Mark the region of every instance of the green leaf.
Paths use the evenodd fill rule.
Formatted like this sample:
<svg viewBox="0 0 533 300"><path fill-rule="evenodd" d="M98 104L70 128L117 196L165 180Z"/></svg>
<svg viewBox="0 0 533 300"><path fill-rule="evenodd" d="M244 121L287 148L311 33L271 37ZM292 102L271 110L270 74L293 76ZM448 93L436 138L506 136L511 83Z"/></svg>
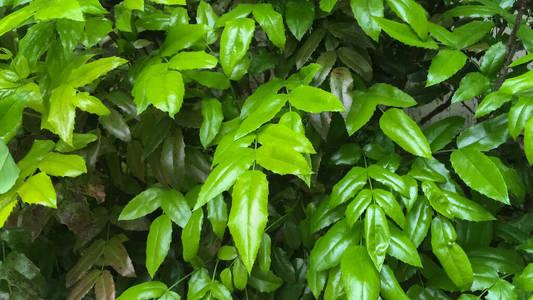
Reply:
<svg viewBox="0 0 533 300"><path fill-rule="evenodd" d="M372 204L367 208L364 222L366 247L369 255L377 270L381 270L386 254L390 244L391 237L388 224L383 209L375 204Z"/></svg>
<svg viewBox="0 0 533 300"><path fill-rule="evenodd" d="M458 175L469 187L497 201L507 204L510 204L507 192L507 188L505 183L503 177L497 167L486 155L478 151L467 148L464 148L453 151L450 157L451 164Z"/></svg>
<svg viewBox="0 0 533 300"><path fill-rule="evenodd" d="M360 26L367 35L371 37L374 41L378 42L381 29L374 19L372 17L374 16L379 17L383 17L384 12L383 1L379 0L350 0L350 6L355 18Z"/></svg>
<svg viewBox="0 0 533 300"><path fill-rule="evenodd" d="M118 300L143 299L157 298L163 295L167 291L167 287L164 283L157 281L148 281L130 287L123 292L117 299Z"/></svg>
<svg viewBox="0 0 533 300"><path fill-rule="evenodd" d="M181 73L176 71L171 71L167 70L167 64L159 64L162 65L158 68L156 64L152 67L160 69L160 73L154 73L146 82L146 97L154 106L163 111L168 112L169 116L173 118L176 113L178 113L181 107L183 100L185 89Z"/></svg>
<svg viewBox="0 0 533 300"><path fill-rule="evenodd" d="M177 293L173 291L168 290L158 299L163 300L181 300L181 296Z"/></svg>
<svg viewBox="0 0 533 300"><path fill-rule="evenodd" d="M22 124L23 111L26 105L26 100L27 94L22 92L16 92L9 96L3 98L0 102L0 138L4 143L8 143L17 133L19 129Z"/></svg>
<svg viewBox="0 0 533 300"><path fill-rule="evenodd" d="M196 210L221 193L228 190L235 182L240 175L250 168L254 160L254 151L251 149L247 149L247 151L242 153L239 157L234 157L229 161L222 162L214 168L207 178L201 189L196 203L193 210Z"/></svg>
<svg viewBox="0 0 533 300"><path fill-rule="evenodd" d="M424 135L416 123L405 113L401 109L391 108L386 111L380 118L380 127L385 134L405 150L415 155L427 158L431 158L432 155L430 147Z"/></svg>
<svg viewBox="0 0 533 300"><path fill-rule="evenodd" d="M367 179L367 173L365 169L360 167L354 167L337 183L333 187L330 197L329 203L332 208L337 206L347 201L356 195L358 191L362 189L366 185Z"/></svg>
<svg viewBox="0 0 533 300"><path fill-rule="evenodd" d="M343 281L346 293L347 299L352 300L369 300L378 299L380 290L381 288L379 272L375 269L366 249L361 246L351 246L346 251L342 257L341 266L342 281Z"/></svg>
<svg viewBox="0 0 533 300"><path fill-rule="evenodd" d="M456 116L452 116L454 117L449 117L434 123L424 129L423 133L426 137L430 145L432 151L435 152L441 149L450 143L457 135L463 127L465 122L464 118Z"/></svg>
<svg viewBox="0 0 533 300"><path fill-rule="evenodd" d="M39 164L38 168L49 175L55 176L70 177L76 177L82 174L87 172L87 170L84 159L80 156L76 155L68 155L56 153L48 153Z"/></svg>
<svg viewBox="0 0 533 300"><path fill-rule="evenodd" d="M337 2L337 0L320 0L320 9L326 12L331 12L333 8Z"/></svg>
<svg viewBox="0 0 533 300"><path fill-rule="evenodd" d="M383 18L374 16L373 18L376 22L388 35L397 40L407 45L412 46L430 49L438 49L438 45L435 41L428 37L425 41L420 40L416 33L412 31L412 30L408 25Z"/></svg>
<svg viewBox="0 0 533 300"><path fill-rule="evenodd" d="M219 195L207 203L208 217L212 227L213 231L218 238L222 240L224 235L228 219L227 208L222 194Z"/></svg>
<svg viewBox="0 0 533 300"><path fill-rule="evenodd" d="M164 212L174 223L183 228L185 227L187 223L191 216L191 211L184 196L178 191L173 189L164 191L159 195L160 201L160 205Z"/></svg>
<svg viewBox="0 0 533 300"><path fill-rule="evenodd" d="M36 10L36 7L32 5L29 5L14 11L10 14L1 18L0 23L0 36L1 36L10 31L18 27L35 14Z"/></svg>
<svg viewBox="0 0 533 300"><path fill-rule="evenodd" d="M251 271L260 246L261 240L268 218L268 212L267 208L268 198L268 182L265 175L259 171L248 171L239 176L233 190L232 199L232 204L228 224L229 229L244 264L249 272Z"/></svg>
<svg viewBox="0 0 533 300"><path fill-rule="evenodd" d="M119 216L118 220L131 220L139 218L148 214L154 211L159 208L164 191L156 187L151 187L134 197L123 209Z"/></svg>
<svg viewBox="0 0 533 300"><path fill-rule="evenodd" d="M14 186L20 173L19 167L15 163L10 153L8 148L3 141L0 141L0 178L2 178L0 181L0 194L4 194Z"/></svg>
<svg viewBox="0 0 533 300"><path fill-rule="evenodd" d="M331 208L329 204L328 198L325 198L316 209L312 214L310 219L309 226L310 232L314 233L340 220L343 216L344 210L342 206L339 206L335 208Z"/></svg>
<svg viewBox="0 0 533 300"><path fill-rule="evenodd" d="M124 0L123 4L124 6L125 7L132 10L139 10L144 11L144 0Z"/></svg>
<svg viewBox="0 0 533 300"><path fill-rule="evenodd" d="M316 153L311 142L307 139L305 135L297 132L291 129L286 126L279 124L270 124L263 129L258 135L258 142L264 145L272 145L270 146L282 145L295 151L302 153Z"/></svg>
<svg viewBox="0 0 533 300"><path fill-rule="evenodd" d="M369 121L373 115L376 109L377 103L366 93L359 91L354 91L352 94L353 101L345 121L346 125L346 129L349 135L351 135L357 131Z"/></svg>
<svg viewBox="0 0 533 300"><path fill-rule="evenodd" d="M197 256L200 242L201 232L203 220L203 209L196 209L192 214L189 220L183 230L181 234L181 238L183 250L183 260L187 262L191 262Z"/></svg>
<svg viewBox="0 0 533 300"><path fill-rule="evenodd" d="M101 16L93 17L87 18L83 35L81 41L82 44L88 48L92 47L102 40L107 35L113 30L112 26L112 22L108 19Z"/></svg>
<svg viewBox="0 0 533 300"><path fill-rule="evenodd" d="M75 88L84 86L91 83L98 78L106 74L110 71L128 62L127 60L117 57L112 57L102 58L82 65L71 72L68 79L68 84Z"/></svg>
<svg viewBox="0 0 533 300"><path fill-rule="evenodd" d="M266 233L263 233L261 242L257 257L258 264L260 269L265 272L269 270L271 265L271 239L269 235L265 232Z"/></svg>
<svg viewBox="0 0 533 300"><path fill-rule="evenodd" d="M402 177L378 165L374 164L367 168L368 176L373 179L393 189L401 194L405 196L409 196L408 190L406 185Z"/></svg>
<svg viewBox="0 0 533 300"><path fill-rule="evenodd" d="M186 71L183 71L183 75L207 87L216 89L223 90L230 88L230 82L228 78L223 74L219 72L203 71L190 70Z"/></svg>
<svg viewBox="0 0 533 300"><path fill-rule="evenodd" d="M524 135L524 149L529 165L533 165L533 118L530 118L528 122L525 124Z"/></svg>
<svg viewBox="0 0 533 300"><path fill-rule="evenodd" d="M188 52L181 52L172 57L168 63L169 68L173 69L182 70L188 70L204 68L209 69L215 68L217 66L218 62L217 58L213 56L202 51L192 51Z"/></svg>
<svg viewBox="0 0 533 300"><path fill-rule="evenodd" d="M287 100L287 96L282 94L276 94L267 98L260 102L256 107L241 124L239 128L235 134L235 139L240 138L255 130L265 123L271 120L281 109L285 104Z"/></svg>
<svg viewBox="0 0 533 300"><path fill-rule="evenodd" d="M328 275L326 271L319 272L315 272L314 270L309 268L306 272L307 282L307 284L312 293L316 300L317 299L319 298L326 283L326 280Z"/></svg>
<svg viewBox="0 0 533 300"><path fill-rule="evenodd" d="M434 85L446 80L462 69L466 62L467 56L462 52L458 50L445 49L439 51L437 55L433 58L430 66L428 72L426 87Z"/></svg>
<svg viewBox="0 0 533 300"><path fill-rule="evenodd" d="M271 4L256 4L253 8L253 15L256 20L262 28L266 33L271 42L280 49L284 49L286 37L285 36L285 32L282 15L277 12L273 9Z"/></svg>
<svg viewBox="0 0 533 300"><path fill-rule="evenodd" d="M102 116L99 118L99 122L110 134L119 139L127 143L131 141L131 133L129 128L125 121L120 113L113 109L110 109L110 114L106 116Z"/></svg>
<svg viewBox="0 0 533 300"><path fill-rule="evenodd" d="M526 97L520 97L517 103L514 104L510 109L508 115L508 125L509 131L511 135L515 140L525 127L527 121L533 117L533 99Z"/></svg>
<svg viewBox="0 0 533 300"><path fill-rule="evenodd" d="M522 178L518 173L516 169L508 167L497 157L488 157L498 168L503 177L508 188L511 193L516 196L519 200L523 201L526 194L526 188Z"/></svg>
<svg viewBox="0 0 533 300"><path fill-rule="evenodd" d="M490 118L487 120L476 124L462 132L457 139L457 148L469 148L481 151L486 151L491 150L506 142L509 136L507 121L507 114L503 114Z"/></svg>
<svg viewBox="0 0 533 300"><path fill-rule="evenodd" d="M476 118L482 117L490 113L499 108L504 104L512 100L512 96L505 94L497 92L492 92L485 97L479 104L475 114Z"/></svg>
<svg viewBox="0 0 533 300"><path fill-rule="evenodd" d="M332 94L321 89L309 86L301 86L292 90L290 94L288 95L289 101L295 108L309 112L314 113L319 113L325 111L345 111L344 107L337 97Z"/></svg>
<svg viewBox="0 0 533 300"><path fill-rule="evenodd" d="M167 256L172 238L172 224L170 218L163 214L155 219L151 224L146 243L146 267L151 277L153 278L155 273Z"/></svg>
<svg viewBox="0 0 533 300"><path fill-rule="evenodd" d="M405 217L403 213L402 209L400 205L396 200L392 193L382 189L374 188L373 191L373 198L376 204L381 207L387 216L396 222L399 226L403 228L405 221Z"/></svg>
<svg viewBox="0 0 533 300"><path fill-rule="evenodd" d="M461 247L456 242L456 233L452 224L444 218L439 216L433 219L431 227L431 243L433 252L440 262L449 278L451 279L454 284L463 289L469 289L473 281L473 271L468 257Z"/></svg>
<svg viewBox="0 0 533 300"><path fill-rule="evenodd" d="M346 220L347 224L351 227L356 223L363 214L366 209L370 204L372 200L372 191L368 189L362 189L346 208L345 215L346 213Z"/></svg>
<svg viewBox="0 0 533 300"><path fill-rule="evenodd" d="M485 21L475 20L454 29L453 33L456 39L455 41L455 45L458 50L468 47L476 43L484 37L494 27L494 23L490 21Z"/></svg>
<svg viewBox="0 0 533 300"><path fill-rule="evenodd" d="M39 8L34 16L36 20L47 20L59 18L63 18L70 19L78 21L82 21L84 20L82 11L78 2L79 1L61 0L49 0L45 1L37 1L33 4L39 7Z"/></svg>
<svg viewBox="0 0 533 300"><path fill-rule="evenodd" d="M211 5L201 0L197 7L196 20L198 24L204 24L213 29L217 21L218 17L214 11ZM219 31L214 30L210 30L207 34L207 43L210 44L215 42L218 38Z"/></svg>
<svg viewBox="0 0 533 300"><path fill-rule="evenodd" d="M200 129L200 140L205 149L210 144L218 133L222 123L224 117L222 110L222 105L217 99L211 98L202 101L202 112L203 120L202 125Z"/></svg>
<svg viewBox="0 0 533 300"><path fill-rule="evenodd" d="M373 76L373 70L371 61L363 54L351 48L346 47L342 47L337 49L337 53L338 57L341 61L343 63L364 79L365 81L370 82Z"/></svg>
<svg viewBox="0 0 533 300"><path fill-rule="evenodd" d="M290 174L299 175L307 175L312 173L311 168L303 155L289 148L282 145L264 145L255 150L257 163L263 167L275 173L282 175Z"/></svg>
<svg viewBox="0 0 533 300"><path fill-rule="evenodd" d="M392 256L404 262L413 266L422 268L422 264L415 245L409 238L407 234L392 224L389 224L389 227L391 236L389 248L387 253Z"/></svg>
<svg viewBox="0 0 533 300"><path fill-rule="evenodd" d="M246 4L240 3L242 4L239 4L228 12L222 15L216 22L214 26L216 28L218 28L226 25L227 22L230 21L240 18L245 18L252 12L254 5L250 4Z"/></svg>
<svg viewBox="0 0 533 300"><path fill-rule="evenodd" d="M343 254L347 248L361 237L361 232L360 227L356 228L352 231L345 221L341 220L336 223L326 232L326 234L319 238L314 245L309 257L310 263L310 268L316 272L318 272L329 269L336 266L340 263Z"/></svg>
<svg viewBox="0 0 533 300"><path fill-rule="evenodd" d="M166 39L160 48L161 56L170 56L175 54L184 49L189 48L201 41L206 39L208 29L206 25L200 24L176 24L171 27L167 33Z"/></svg>
<svg viewBox="0 0 533 300"><path fill-rule="evenodd" d="M424 198L419 197L415 203L412 209L407 213L406 217L406 221L404 230L408 234L409 238L414 244L417 248L422 242L428 233L432 219L433 211Z"/></svg>
<svg viewBox="0 0 533 300"><path fill-rule="evenodd" d="M387 2L393 11L404 21L409 24L412 29L417 33L418 37L422 40L426 40L428 31L428 22L426 16L426 12L423 7L419 4L412 0L387 0Z"/></svg>
<svg viewBox="0 0 533 300"><path fill-rule="evenodd" d="M488 291L487 295L485 299L489 300L506 299L510 300L514 300L518 299L515 289L516 289L514 285L513 285L507 281L502 279L499 279Z"/></svg>
<svg viewBox="0 0 533 300"><path fill-rule="evenodd" d="M410 95L406 93L394 86L384 83L376 83L371 86L368 90L365 96L369 98L376 103L389 106L400 107L404 108L413 106L417 104L417 103Z"/></svg>
<svg viewBox="0 0 533 300"><path fill-rule="evenodd" d="M78 150L84 148L89 144L97 140L98 138L97 136L89 133L85 134L80 134L74 133L72 142L72 146L67 145L64 141L60 140L57 144L55 148L56 151L65 153L66 152L70 152Z"/></svg>
<svg viewBox="0 0 533 300"><path fill-rule="evenodd" d="M153 0L153 2L161 4L172 5L186 5L186 0Z"/></svg>
<svg viewBox="0 0 533 300"><path fill-rule="evenodd" d="M406 300L410 299L405 293L402 288L395 276L393 271L388 265L384 265L381 271L380 278L381 284L381 288L380 293L385 299L389 299Z"/></svg>
<svg viewBox="0 0 533 300"><path fill-rule="evenodd" d="M57 202L56 196L56 192L53 185L50 177L44 173L41 172L28 178L24 183L17 191L22 200L27 203L34 204L39 204L53 208L57 208L56 202Z"/></svg>
<svg viewBox="0 0 533 300"><path fill-rule="evenodd" d="M237 256L237 250L232 246L223 246L221 247L220 247L217 254L217 258L221 260L224 260L229 261L235 259Z"/></svg>
<svg viewBox="0 0 533 300"><path fill-rule="evenodd" d="M533 60L533 53L530 53L513 61L509 66L509 67L513 67L526 63L531 62L529 61Z"/></svg>
<svg viewBox="0 0 533 300"><path fill-rule="evenodd" d="M533 291L533 263L529 263L524 269L521 274L517 275L514 279L513 282L520 288L527 291Z"/></svg>
<svg viewBox="0 0 533 300"><path fill-rule="evenodd" d="M434 160L425 159L421 158L414 159L414 161L408 174L414 178L423 181L446 182L446 178L439 171L432 167L433 162L437 162Z"/></svg>
<svg viewBox="0 0 533 300"><path fill-rule="evenodd" d="M92 96L91 97L89 93L83 92L76 94L72 101L73 104L80 109L90 113L96 114L100 116L105 115L109 115L110 113L109 109L97 98Z"/></svg>
<svg viewBox="0 0 533 300"><path fill-rule="evenodd" d="M248 275L249 275L246 269L246 268L241 261L240 258L236 258L238 259L234 260L232 271L233 277L234 287L240 290L244 290L246 288L248 281Z"/></svg>
<svg viewBox="0 0 533 300"><path fill-rule="evenodd" d="M289 29L296 39L300 41L304 35L309 29L313 23L315 18L314 3L308 0L288 0L285 4L285 20Z"/></svg>
<svg viewBox="0 0 533 300"><path fill-rule="evenodd" d="M255 269L250 278L249 279L249 285L257 290L262 293L270 293L278 289L283 284L283 280L270 271L264 272L259 269Z"/></svg>
<svg viewBox="0 0 533 300"><path fill-rule="evenodd" d="M489 47L490 48L486 51L481 63L480 69L482 73L488 76L495 74L499 71L505 59L506 47L502 42L498 42Z"/></svg>
<svg viewBox="0 0 533 300"><path fill-rule="evenodd" d="M533 87L533 69L521 75L511 78L505 80L501 87L499 91L503 93L510 94L517 94Z"/></svg>
<svg viewBox="0 0 533 300"><path fill-rule="evenodd" d="M480 205L457 194L449 191L441 190L432 182L423 182L422 188L431 205L435 210L448 218L452 219L455 217L460 219L478 222L481 221L490 221L496 219Z"/></svg>
<svg viewBox="0 0 533 300"><path fill-rule="evenodd" d="M463 101L476 97L488 91L490 87L490 83L489 79L482 74L478 72L472 72L467 74L462 78L460 82L459 87L452 98L452 103Z"/></svg>
<svg viewBox="0 0 533 300"><path fill-rule="evenodd" d="M52 90L50 98L50 108L47 120L54 130L60 137L63 140L68 144L72 144L72 136L74 128L75 112L75 107L72 102L72 101L76 94L76 90L72 86L66 85L62 85Z"/></svg>
<svg viewBox="0 0 533 300"><path fill-rule="evenodd" d="M235 70L237 69L238 65L243 59L247 59L246 55L255 29L255 23L252 19L246 18L239 18L227 22L221 36L220 47L220 62L224 71L224 74L233 80L239 80L245 73L236 73Z"/></svg>
<svg viewBox="0 0 533 300"><path fill-rule="evenodd" d="M266 105L270 102L274 101L278 97L284 97L283 95L279 95L275 96L281 88L285 86L285 81L279 78L275 77L269 81L259 86L245 101L242 106L240 116L241 119L244 119L252 113L259 109L262 105ZM259 114L255 115L259 117ZM274 115L278 112L276 111ZM269 99L269 101L265 100Z"/></svg>

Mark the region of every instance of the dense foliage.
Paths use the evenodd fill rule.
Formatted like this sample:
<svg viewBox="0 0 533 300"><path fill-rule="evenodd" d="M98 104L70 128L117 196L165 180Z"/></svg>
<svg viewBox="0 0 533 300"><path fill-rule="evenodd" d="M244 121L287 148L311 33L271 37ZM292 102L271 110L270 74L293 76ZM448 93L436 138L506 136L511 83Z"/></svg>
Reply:
<svg viewBox="0 0 533 300"><path fill-rule="evenodd" d="M0 0L0 216L1 230L0 299L207 299L494 299L533 299L533 180L530 166L533 162L533 56L532 3L526 0L340 0L209 1L186 0Z"/></svg>

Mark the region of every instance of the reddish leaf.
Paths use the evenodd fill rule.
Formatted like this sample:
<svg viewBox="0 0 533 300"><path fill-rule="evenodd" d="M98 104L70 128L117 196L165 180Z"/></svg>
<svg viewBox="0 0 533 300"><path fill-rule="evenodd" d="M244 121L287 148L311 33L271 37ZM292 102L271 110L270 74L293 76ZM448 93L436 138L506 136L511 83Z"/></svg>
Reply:
<svg viewBox="0 0 533 300"><path fill-rule="evenodd" d="M109 271L106 270L102 272L102 273L98 278L95 284L95 295L96 300L114 300L115 298L115 286L113 278Z"/></svg>
<svg viewBox="0 0 533 300"><path fill-rule="evenodd" d="M112 266L118 273L125 277L136 277L135 271L130 258L126 250L121 241L119 236L115 236L108 241L105 247L104 258L105 264Z"/></svg>

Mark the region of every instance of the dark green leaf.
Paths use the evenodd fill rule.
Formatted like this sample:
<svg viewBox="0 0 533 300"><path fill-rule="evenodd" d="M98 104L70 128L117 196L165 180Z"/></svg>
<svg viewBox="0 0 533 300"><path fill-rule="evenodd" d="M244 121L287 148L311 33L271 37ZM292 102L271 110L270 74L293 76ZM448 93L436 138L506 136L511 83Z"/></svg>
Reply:
<svg viewBox="0 0 533 300"><path fill-rule="evenodd" d="M159 269L159 267L166 257L167 256L172 238L172 224L170 218L163 214L155 219L151 224L146 243L146 267L151 277L154 277L155 272Z"/></svg>
<svg viewBox="0 0 533 300"><path fill-rule="evenodd" d="M297 40L301 40L301 39L311 26L315 17L314 6L313 2L306 0L288 0L285 5L285 19L288 27L291 32L296 38Z"/></svg>
<svg viewBox="0 0 533 300"><path fill-rule="evenodd" d="M193 212L189 220L183 230L181 234L181 238L183 249L183 261L191 262L197 255L199 247L200 242L200 238L203 220L203 213L202 209L198 209Z"/></svg>

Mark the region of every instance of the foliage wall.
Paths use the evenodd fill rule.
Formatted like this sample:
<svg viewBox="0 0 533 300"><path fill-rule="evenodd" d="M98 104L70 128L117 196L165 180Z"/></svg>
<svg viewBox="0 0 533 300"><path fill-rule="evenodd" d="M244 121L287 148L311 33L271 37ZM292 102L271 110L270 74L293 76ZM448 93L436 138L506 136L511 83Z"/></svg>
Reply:
<svg viewBox="0 0 533 300"><path fill-rule="evenodd" d="M533 299L532 185L533 141L533 57L532 2L525 0L349 0L201 1L191 0L0 0L0 218L1 228L0 299L379 299ZM467 125L462 117L442 114L451 104L464 106L476 119ZM439 103L417 123L403 109Z"/></svg>

